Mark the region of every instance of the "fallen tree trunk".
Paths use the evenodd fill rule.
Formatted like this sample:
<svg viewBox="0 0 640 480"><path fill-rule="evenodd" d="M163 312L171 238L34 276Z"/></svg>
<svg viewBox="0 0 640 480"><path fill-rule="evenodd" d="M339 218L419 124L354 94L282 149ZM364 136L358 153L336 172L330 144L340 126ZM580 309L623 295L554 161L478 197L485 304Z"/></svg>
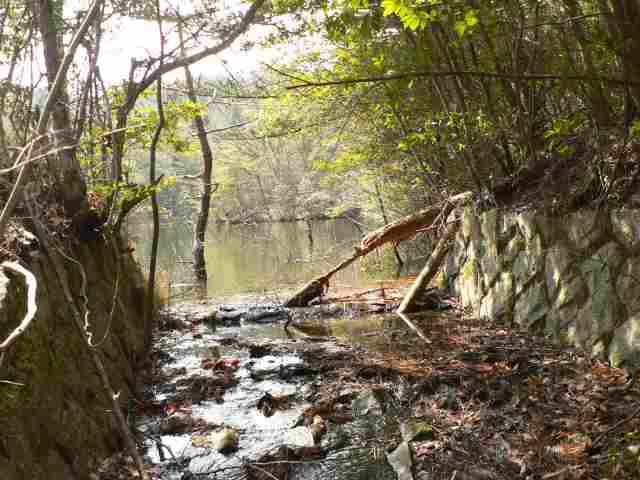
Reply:
<svg viewBox="0 0 640 480"><path fill-rule="evenodd" d="M456 221L448 224L445 231L441 236L439 241L436 247L433 251L424 267L405 296L396 312L400 314L410 313L416 310L416 300L418 293L428 285L439 270L443 260L450 247L450 241L458 230L459 222Z"/></svg>
<svg viewBox="0 0 640 480"><path fill-rule="evenodd" d="M313 299L320 297L329 289L329 280L336 273L351 264L357 259L366 255L386 243L392 242L396 244L411 238L418 233L434 226L440 218L444 222L453 209L471 198L471 192L466 192L449 198L444 205L433 206L389 224L365 236L355 248L354 254L326 273L311 281L284 303L285 307L301 307L308 306Z"/></svg>
<svg viewBox="0 0 640 480"><path fill-rule="evenodd" d="M440 269L442 263L450 247L451 241L455 235L459 227L459 221L453 221L446 226L445 230L441 235L439 241L421 272L414 282L412 286L405 296L397 311L398 314L409 313L416 310L416 302L417 294L429 284L435 275ZM454 209L472 198L468 192L451 198L442 210L443 216L446 220L450 214Z"/></svg>

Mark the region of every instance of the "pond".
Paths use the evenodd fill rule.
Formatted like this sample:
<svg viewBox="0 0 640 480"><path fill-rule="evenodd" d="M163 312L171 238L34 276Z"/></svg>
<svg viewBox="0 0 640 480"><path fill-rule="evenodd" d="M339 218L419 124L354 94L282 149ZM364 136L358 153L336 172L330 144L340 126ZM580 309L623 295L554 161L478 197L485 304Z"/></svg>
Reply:
<svg viewBox="0 0 640 480"><path fill-rule="evenodd" d="M211 224L208 230L205 254L209 275L206 294L209 298L248 292L269 292L294 288L327 271L353 252L353 246L358 243L362 235L359 229L352 221L343 219L308 222L288 222L232 225L226 224ZM190 222L179 221L162 224L158 258L160 277L166 276L171 279L173 294L192 285L192 248L193 234ZM151 243L151 226L146 222L134 222L129 224L129 235L136 247L137 257L143 266L147 266ZM357 262L334 276L334 286L361 286L372 277L364 274Z"/></svg>

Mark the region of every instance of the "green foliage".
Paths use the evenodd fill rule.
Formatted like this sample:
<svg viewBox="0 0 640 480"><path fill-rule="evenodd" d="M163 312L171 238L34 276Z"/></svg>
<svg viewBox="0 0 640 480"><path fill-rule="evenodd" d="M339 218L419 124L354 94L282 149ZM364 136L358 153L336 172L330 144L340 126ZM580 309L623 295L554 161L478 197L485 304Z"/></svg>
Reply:
<svg viewBox="0 0 640 480"><path fill-rule="evenodd" d="M412 30L424 29L433 21L438 18L438 12L436 8L423 9L424 6L433 5L437 2L430 0L424 2L420 2L400 0L383 0L381 4L383 8L383 15L389 16L394 14L398 16L406 27Z"/></svg>
<svg viewBox="0 0 640 480"><path fill-rule="evenodd" d="M140 185L122 182L111 182L97 183L93 185L91 190L103 198L108 198L117 191L118 195L118 209L128 204L136 203L151 196L154 192L158 193L164 190L176 186L176 176L165 176L155 185L144 184Z"/></svg>
<svg viewBox="0 0 640 480"><path fill-rule="evenodd" d="M190 153L198 150L199 146L196 139L187 130L187 126L196 116L206 114L206 104L193 102L187 99L182 98L177 100L168 100L163 103L165 122L162 138L163 145L178 153ZM137 126L127 131L128 145L148 150L151 144L159 118L156 105L150 102L144 102L130 114L130 124Z"/></svg>
<svg viewBox="0 0 640 480"><path fill-rule="evenodd" d="M566 143L566 141L571 135L575 135L578 130L584 121L578 115L570 118L558 118L553 120L549 129L545 131L544 136L549 142L549 148L555 150L560 154L564 156L568 156L574 153L575 149L573 147Z"/></svg>

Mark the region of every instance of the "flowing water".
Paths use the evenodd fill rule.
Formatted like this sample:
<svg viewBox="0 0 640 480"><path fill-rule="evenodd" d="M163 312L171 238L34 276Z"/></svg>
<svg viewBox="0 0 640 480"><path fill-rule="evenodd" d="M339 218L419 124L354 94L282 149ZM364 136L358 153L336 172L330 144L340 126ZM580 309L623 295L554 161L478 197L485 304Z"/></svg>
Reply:
<svg viewBox="0 0 640 480"><path fill-rule="evenodd" d="M304 410L312 405L306 398L315 376L281 376L283 369L302 365L303 359L295 353L267 355L252 359L246 349L230 346L225 340L241 337L244 342L289 342L306 335L300 332L286 333L280 324L250 324L212 329L203 323L187 331L164 333L157 341L157 346L169 356L163 365L164 369L185 369L184 373L173 379L171 389L166 385L152 385L154 401L159 402L168 400L177 393L175 386L183 378L195 375L210 375L209 371L203 370L201 360L209 355L211 345L220 345L220 355L238 358L240 363L234 375L238 384L226 390L222 402L207 400L191 405L190 412L194 418L200 418L210 423L234 428L241 433L239 449L231 454L222 454L211 448L195 446L193 433L177 434L160 434L159 427L162 417L152 416L139 418L138 427L147 437L147 458L162 469L162 479L181 480L193 478L220 479L248 479L246 465L282 445L293 447L311 447L315 444L309 430L303 426L296 426ZM289 479L318 480L325 478L348 479L395 479L395 472L375 454L376 448L364 447L347 442L347 448L330 450L323 460L291 466ZM356 318L346 317L330 319L324 322L324 333L335 337L318 337L318 344L327 349L341 349L340 340L358 348L372 348L378 350L392 350L395 346L380 334L382 327L392 331L403 330L402 324L391 314ZM378 443L389 424L384 417L366 415L345 426L332 426L332 435L349 438L356 434ZM267 393L275 397L285 395L294 399L290 407L266 417L255 405ZM184 307L188 310L199 307L175 306L174 315ZM389 418L397 430L396 414Z"/></svg>
<svg viewBox="0 0 640 480"><path fill-rule="evenodd" d="M164 332L157 340L157 347L165 353L164 369L186 369L167 385L151 385L153 400L159 403L167 402L180 388L180 379L212 373L202 368L202 359L208 356L210 345L219 345L222 356L239 358L239 367L234 375L238 384L225 390L222 402L206 399L190 406L190 414L213 424L223 424L240 432L241 438L238 451L231 454L222 454L211 448L198 446L193 433L177 434L161 434L159 426L164 415L138 418L138 427L147 437L147 458L161 469L163 478L175 480L197 478L248 478L244 464L283 444L302 447L314 445L309 429L295 424L309 404L306 395L315 378L302 376L283 377L277 372L302 364L302 358L295 353L271 355L253 359L246 349L231 346L225 340L240 337L248 341L268 342L291 341L280 324L247 324L222 327L213 330L203 324L181 331ZM244 225L211 225L205 252L209 274L206 298L227 298L233 295L242 303L279 300L277 292L298 287L321 273L325 272L350 255L362 235L352 222L345 220ZM296 335L314 336L325 342L325 349L339 348L340 343L382 351L396 348L390 336L379 332L407 331L402 321L393 315L373 315L357 313L346 306L332 317L308 322L308 331ZM187 223L163 224L159 253L159 268L170 280L174 316L182 308L189 312L208 307L192 304L175 305L175 298L193 301L191 267L192 229ZM293 479L310 480L326 478L349 479L393 479L395 475L390 467L369 449L348 448L333 451L322 461L301 464L290 471ZM290 395L295 398L290 407L266 418L255 405L266 393L273 396ZM332 286L365 287L369 280L357 263L334 277ZM387 428L384 418L374 417L353 421L350 427L338 428L346 438L354 434L348 428L356 428L374 437ZM144 265L150 249L149 226L141 226L130 232L139 259ZM266 373L256 377L256 371Z"/></svg>

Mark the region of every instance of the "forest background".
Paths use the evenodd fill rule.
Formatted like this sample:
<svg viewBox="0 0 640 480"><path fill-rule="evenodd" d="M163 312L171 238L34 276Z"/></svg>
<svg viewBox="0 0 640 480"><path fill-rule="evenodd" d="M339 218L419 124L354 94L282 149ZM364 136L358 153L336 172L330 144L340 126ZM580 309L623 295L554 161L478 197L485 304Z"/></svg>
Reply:
<svg viewBox="0 0 640 480"><path fill-rule="evenodd" d="M163 0L78 2L55 0L1 1L0 157L4 171L0 196L8 200L24 158L24 145L56 151L33 163L33 195L56 190L61 204L52 204L47 214L54 223L91 210L100 218L94 222L120 229L125 217L149 197L159 196L161 211L170 222L187 218L195 211L195 247L204 246L209 212L215 221L248 222L319 218L362 209L380 224L467 190L478 192L488 205L535 206L557 214L597 203L623 204L632 202L640 173L638 161L640 82L640 5L632 0L371 1L257 1L251 4L197 0L185 5ZM41 114L58 68L73 46L74 54L52 113L53 124L42 129ZM139 32L134 38L117 37L118 29ZM90 20L76 46L72 41L86 20ZM113 40L130 47L113 55ZM9 201L1 225L14 206ZM196 254L196 271L205 271ZM81 198L89 190L89 205Z"/></svg>

